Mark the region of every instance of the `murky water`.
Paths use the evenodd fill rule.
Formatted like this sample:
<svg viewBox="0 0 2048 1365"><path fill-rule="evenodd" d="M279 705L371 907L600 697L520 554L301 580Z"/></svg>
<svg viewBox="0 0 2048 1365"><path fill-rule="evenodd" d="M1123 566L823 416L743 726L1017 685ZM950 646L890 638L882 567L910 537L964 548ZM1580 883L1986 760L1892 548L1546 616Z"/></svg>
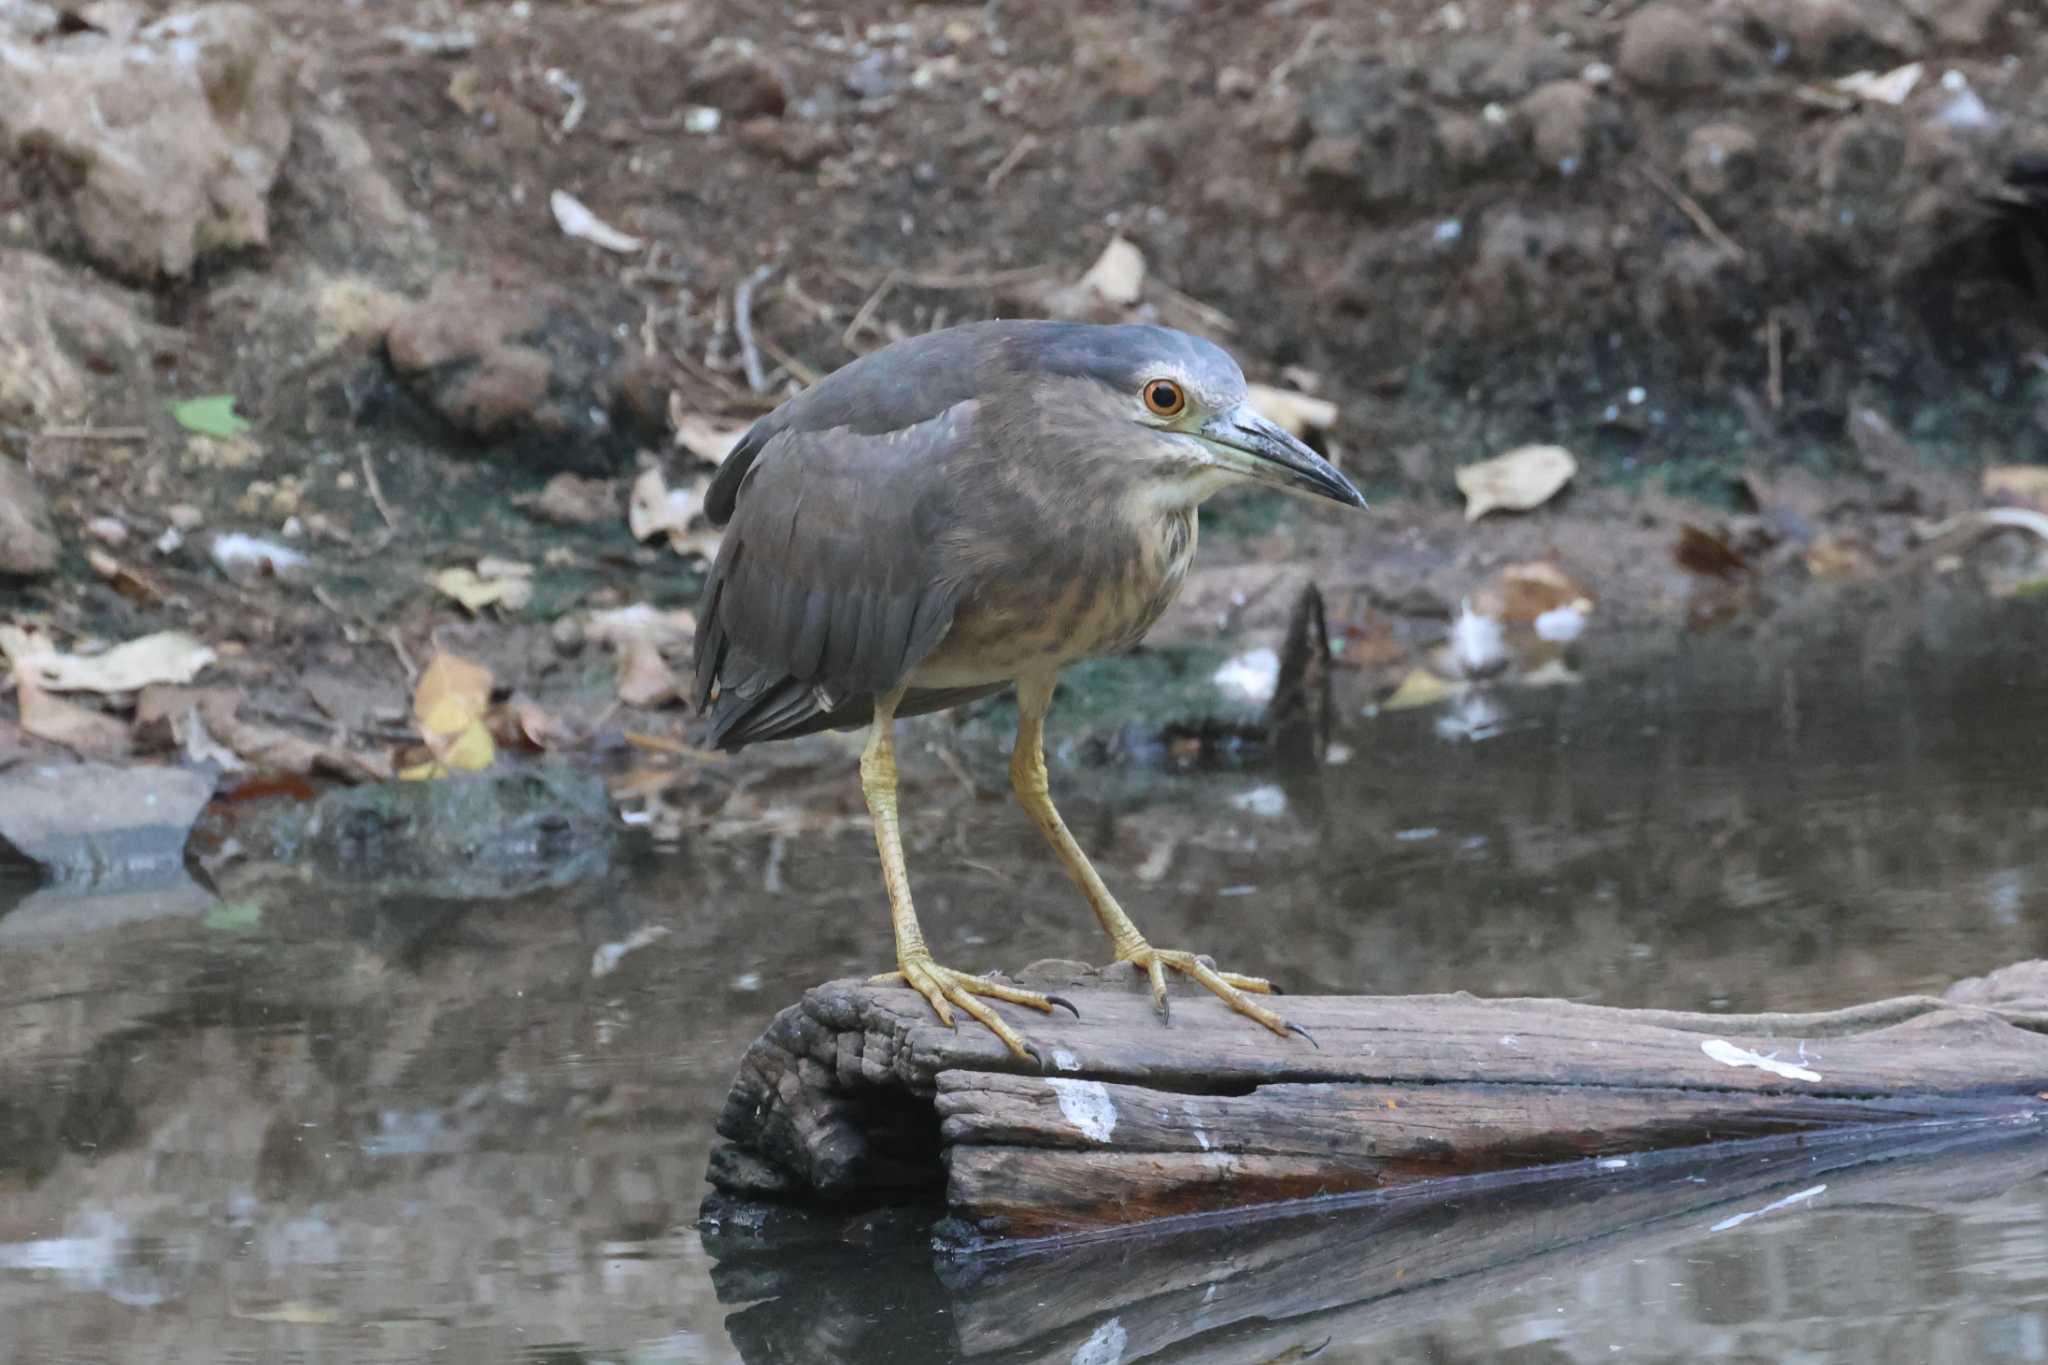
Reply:
<svg viewBox="0 0 2048 1365"><path fill-rule="evenodd" d="M1390 1204L971 1267L939 1267L916 1245L824 1245L763 1256L704 1243L692 1228L713 1121L736 1058L773 1012L815 981L885 966L887 926L866 835L849 828L636 854L605 884L504 902L369 901L296 879L87 904L0 890L0 1352L20 1361L1113 1361L2048 1360L2048 1143L1966 1143L1859 1170L1821 1152L1776 1166L1698 1167L1684 1187L1515 1188L1427 1209ZM1349 762L1302 780L1250 774L1141 783L1075 770L1059 775L1070 818L1154 941L1197 948L1305 991L1525 993L1699 1009L1808 1008L1929 989L2048 949L2048 611L1932 604L1814 625L1805 639L1706 642L1652 667L1591 661L1583 686L1499 696L1494 717L1407 713L1348 724ZM940 958L965 967L1104 953L1091 920L996 788L968 800L951 768L910 745L907 796L919 906Z"/></svg>

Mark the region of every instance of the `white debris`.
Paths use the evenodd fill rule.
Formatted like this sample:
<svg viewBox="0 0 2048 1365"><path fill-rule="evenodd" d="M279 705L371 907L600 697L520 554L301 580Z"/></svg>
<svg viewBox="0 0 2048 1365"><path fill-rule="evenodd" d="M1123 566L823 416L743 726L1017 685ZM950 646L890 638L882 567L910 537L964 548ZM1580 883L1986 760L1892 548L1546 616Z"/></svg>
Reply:
<svg viewBox="0 0 2048 1365"><path fill-rule="evenodd" d="M1117 1122L1117 1112L1104 1084L1097 1081L1050 1078L1046 1082L1055 1091L1062 1114L1083 1135L1097 1142L1108 1142Z"/></svg>
<svg viewBox="0 0 2048 1365"><path fill-rule="evenodd" d="M1070 1358L1070 1365L1121 1365L1129 1342L1129 1332L1122 1327L1118 1318L1112 1318L1095 1330Z"/></svg>
<svg viewBox="0 0 2048 1365"><path fill-rule="evenodd" d="M1885 72L1860 71L1838 78L1834 83L1836 88L1866 101L1896 106L1904 103L1917 86L1924 72L1924 63L1914 62Z"/></svg>
<svg viewBox="0 0 2048 1365"><path fill-rule="evenodd" d="M562 190L555 190L550 197L550 207L559 226L566 235L590 242L605 250L628 255L641 250L645 244L643 239L620 231L605 222L573 196Z"/></svg>
<svg viewBox="0 0 2048 1365"><path fill-rule="evenodd" d="M1233 657L1220 666L1212 676L1213 685L1231 699L1250 705L1263 705L1270 701L1277 687L1280 663L1277 653L1271 648L1261 647Z"/></svg>
<svg viewBox="0 0 2048 1365"><path fill-rule="evenodd" d="M228 532L215 537L211 547L211 554L217 566L232 577L239 571L266 571L280 573L306 567L309 561L304 554L280 544L238 532Z"/></svg>
<svg viewBox="0 0 2048 1365"><path fill-rule="evenodd" d="M1826 1190L1826 1184L1820 1184L1786 1196L1760 1208L1731 1216L1711 1226L1710 1231L1719 1232L1734 1228L1752 1219L1796 1205L1815 1198Z"/></svg>
<svg viewBox="0 0 2048 1365"><path fill-rule="evenodd" d="M660 926L643 926L623 940L600 945L593 955L591 972L594 977L605 977L614 971L628 954L668 936L670 929Z"/></svg>
<svg viewBox="0 0 2048 1365"><path fill-rule="evenodd" d="M1569 643L1575 640L1583 633L1587 620L1586 614L1575 605L1566 605L1543 612L1536 617L1533 624L1539 639L1555 643Z"/></svg>
<svg viewBox="0 0 2048 1365"><path fill-rule="evenodd" d="M712 106L693 106L684 113L683 125L686 131L695 135L706 135L716 132L722 124L722 111Z"/></svg>
<svg viewBox="0 0 2048 1365"><path fill-rule="evenodd" d="M1717 1038L1701 1042L1702 1051L1713 1060L1735 1067L1754 1067L1785 1078L1813 1082L1823 1079L1820 1074L1804 1067L1776 1060L1774 1056L1765 1056Z"/></svg>
<svg viewBox="0 0 2048 1365"><path fill-rule="evenodd" d="M1461 673L1468 678L1479 678L1499 671L1509 662L1500 621L1473 611L1469 602L1465 600L1449 634L1452 657Z"/></svg>
<svg viewBox="0 0 2048 1365"><path fill-rule="evenodd" d="M1077 1071L1081 1069L1081 1063L1071 1052L1065 1049L1055 1049L1053 1053L1053 1060L1056 1067L1062 1071Z"/></svg>
<svg viewBox="0 0 2048 1365"><path fill-rule="evenodd" d="M1237 810L1264 818L1280 818L1286 814L1288 807L1288 799L1284 790L1276 784L1265 784L1232 797L1232 806Z"/></svg>

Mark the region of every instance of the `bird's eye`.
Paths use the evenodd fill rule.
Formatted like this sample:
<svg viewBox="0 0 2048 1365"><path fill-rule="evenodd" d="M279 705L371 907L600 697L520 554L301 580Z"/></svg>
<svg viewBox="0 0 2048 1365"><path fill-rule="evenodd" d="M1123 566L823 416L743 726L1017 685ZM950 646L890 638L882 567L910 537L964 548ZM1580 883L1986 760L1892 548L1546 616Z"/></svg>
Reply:
<svg viewBox="0 0 2048 1365"><path fill-rule="evenodd" d="M1144 385L1143 398L1148 409L1158 416L1170 418L1179 415L1186 407L1186 396L1181 386L1173 381L1164 379L1155 379Z"/></svg>

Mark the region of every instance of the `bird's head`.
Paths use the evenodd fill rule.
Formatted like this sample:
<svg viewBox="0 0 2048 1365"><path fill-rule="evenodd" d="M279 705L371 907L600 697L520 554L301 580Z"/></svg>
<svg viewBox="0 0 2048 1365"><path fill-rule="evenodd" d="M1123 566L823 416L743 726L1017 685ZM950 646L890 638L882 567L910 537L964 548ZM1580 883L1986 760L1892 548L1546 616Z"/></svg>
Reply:
<svg viewBox="0 0 2048 1365"><path fill-rule="evenodd" d="M1064 416L1059 425L1089 439L1090 446L1136 463L1143 472L1145 492L1156 501L1189 506L1232 484L1254 483L1361 509L1368 505L1360 493L1334 466L1253 406L1243 372L1227 352L1210 342L1177 330L1145 325L1075 326L1049 331L1037 360L1053 381Z"/></svg>

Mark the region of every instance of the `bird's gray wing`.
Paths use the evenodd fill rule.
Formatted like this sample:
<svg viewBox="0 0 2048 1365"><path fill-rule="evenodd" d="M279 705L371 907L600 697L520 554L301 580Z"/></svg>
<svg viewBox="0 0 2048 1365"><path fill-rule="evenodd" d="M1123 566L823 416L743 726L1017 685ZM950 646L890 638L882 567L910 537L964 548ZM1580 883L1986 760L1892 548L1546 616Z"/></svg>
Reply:
<svg viewBox="0 0 2048 1365"><path fill-rule="evenodd" d="M971 439L978 404L969 399L900 429L870 435L845 428L777 431L757 446L732 494L726 530L700 605L695 665L696 705L710 720L709 742L724 749L858 721L855 711L898 686L950 628L960 588L939 561L939 536L953 495L946 467Z"/></svg>

